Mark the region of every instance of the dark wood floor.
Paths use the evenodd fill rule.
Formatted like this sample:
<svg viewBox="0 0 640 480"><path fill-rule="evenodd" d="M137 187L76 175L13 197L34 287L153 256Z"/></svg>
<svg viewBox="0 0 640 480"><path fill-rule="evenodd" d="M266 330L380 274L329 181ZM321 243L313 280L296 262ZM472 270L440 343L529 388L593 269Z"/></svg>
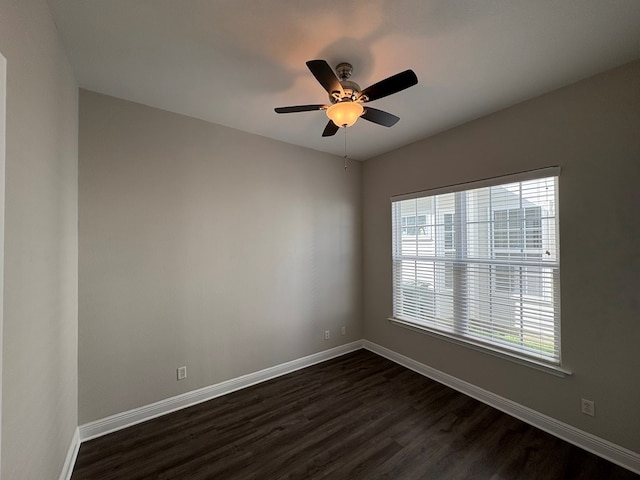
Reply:
<svg viewBox="0 0 640 480"><path fill-rule="evenodd" d="M82 444L71 480L202 479L333 479L484 479L499 480L522 479L636 479L640 477L455 391L365 350L361 350Z"/></svg>

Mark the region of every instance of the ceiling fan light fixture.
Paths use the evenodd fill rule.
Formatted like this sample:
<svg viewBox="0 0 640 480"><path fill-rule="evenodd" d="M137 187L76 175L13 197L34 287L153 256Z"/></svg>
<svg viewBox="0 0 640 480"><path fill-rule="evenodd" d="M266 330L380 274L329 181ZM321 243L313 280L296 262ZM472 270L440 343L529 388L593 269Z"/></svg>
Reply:
<svg viewBox="0 0 640 480"><path fill-rule="evenodd" d="M327 116L333 121L336 126L341 127L345 127L352 126L364 112L364 107L359 103L351 101L343 101L331 105L326 111Z"/></svg>

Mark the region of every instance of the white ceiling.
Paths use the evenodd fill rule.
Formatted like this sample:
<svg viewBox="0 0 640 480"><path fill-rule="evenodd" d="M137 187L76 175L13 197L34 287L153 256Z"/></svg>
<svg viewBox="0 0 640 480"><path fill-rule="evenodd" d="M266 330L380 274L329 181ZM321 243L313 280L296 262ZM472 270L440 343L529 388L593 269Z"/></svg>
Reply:
<svg viewBox="0 0 640 480"><path fill-rule="evenodd" d="M327 94L304 65L308 59L326 59L332 67L345 60L354 66L353 80L363 88L410 67L417 73L419 85L369 104L402 118L392 129L361 120L347 130L349 157L366 159L640 57L640 0L152 0L48 0L80 87L195 117L260 135L342 156L345 148L342 132L333 137L320 137L327 120L323 111L277 115L273 107L327 102Z"/></svg>

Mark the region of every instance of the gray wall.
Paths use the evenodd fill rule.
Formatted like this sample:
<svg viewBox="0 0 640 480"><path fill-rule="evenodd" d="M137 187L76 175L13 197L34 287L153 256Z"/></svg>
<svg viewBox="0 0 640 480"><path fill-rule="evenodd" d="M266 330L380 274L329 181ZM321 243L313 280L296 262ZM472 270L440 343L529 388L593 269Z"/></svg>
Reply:
<svg viewBox="0 0 640 480"><path fill-rule="evenodd" d="M79 418L81 424L298 358L361 338L361 250L360 163L351 163L346 173L340 158L141 105L82 90L80 94L79 279ZM188 379L176 382L176 366L188 366ZM331 329L332 339L323 340L326 329ZM339 334L342 324L348 329L345 337Z"/></svg>
<svg viewBox="0 0 640 480"><path fill-rule="evenodd" d="M640 453L640 357L638 346L640 335L640 242L640 62L636 62L532 100L366 162L363 167L364 319L365 338L430 366L622 446ZM574 372L569 378L557 377L390 324L386 318L391 315L391 267L390 196L548 166L561 165L560 198L562 349L564 366ZM580 414L580 397L596 401L596 416L592 418Z"/></svg>
<svg viewBox="0 0 640 480"><path fill-rule="evenodd" d="M45 2L38 0L0 1L0 52L7 60L6 133L5 243L2 414L2 461L1 475L3 479L51 479L59 476L77 424L77 163L78 89Z"/></svg>

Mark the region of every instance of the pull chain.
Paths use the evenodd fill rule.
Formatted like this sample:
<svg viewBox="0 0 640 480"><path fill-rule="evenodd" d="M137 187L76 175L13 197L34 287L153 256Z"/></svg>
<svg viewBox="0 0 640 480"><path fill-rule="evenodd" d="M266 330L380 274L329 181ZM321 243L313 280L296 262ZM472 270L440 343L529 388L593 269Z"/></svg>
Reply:
<svg viewBox="0 0 640 480"><path fill-rule="evenodd" d="M347 129L346 125L343 127L344 131L344 170L347 171Z"/></svg>

